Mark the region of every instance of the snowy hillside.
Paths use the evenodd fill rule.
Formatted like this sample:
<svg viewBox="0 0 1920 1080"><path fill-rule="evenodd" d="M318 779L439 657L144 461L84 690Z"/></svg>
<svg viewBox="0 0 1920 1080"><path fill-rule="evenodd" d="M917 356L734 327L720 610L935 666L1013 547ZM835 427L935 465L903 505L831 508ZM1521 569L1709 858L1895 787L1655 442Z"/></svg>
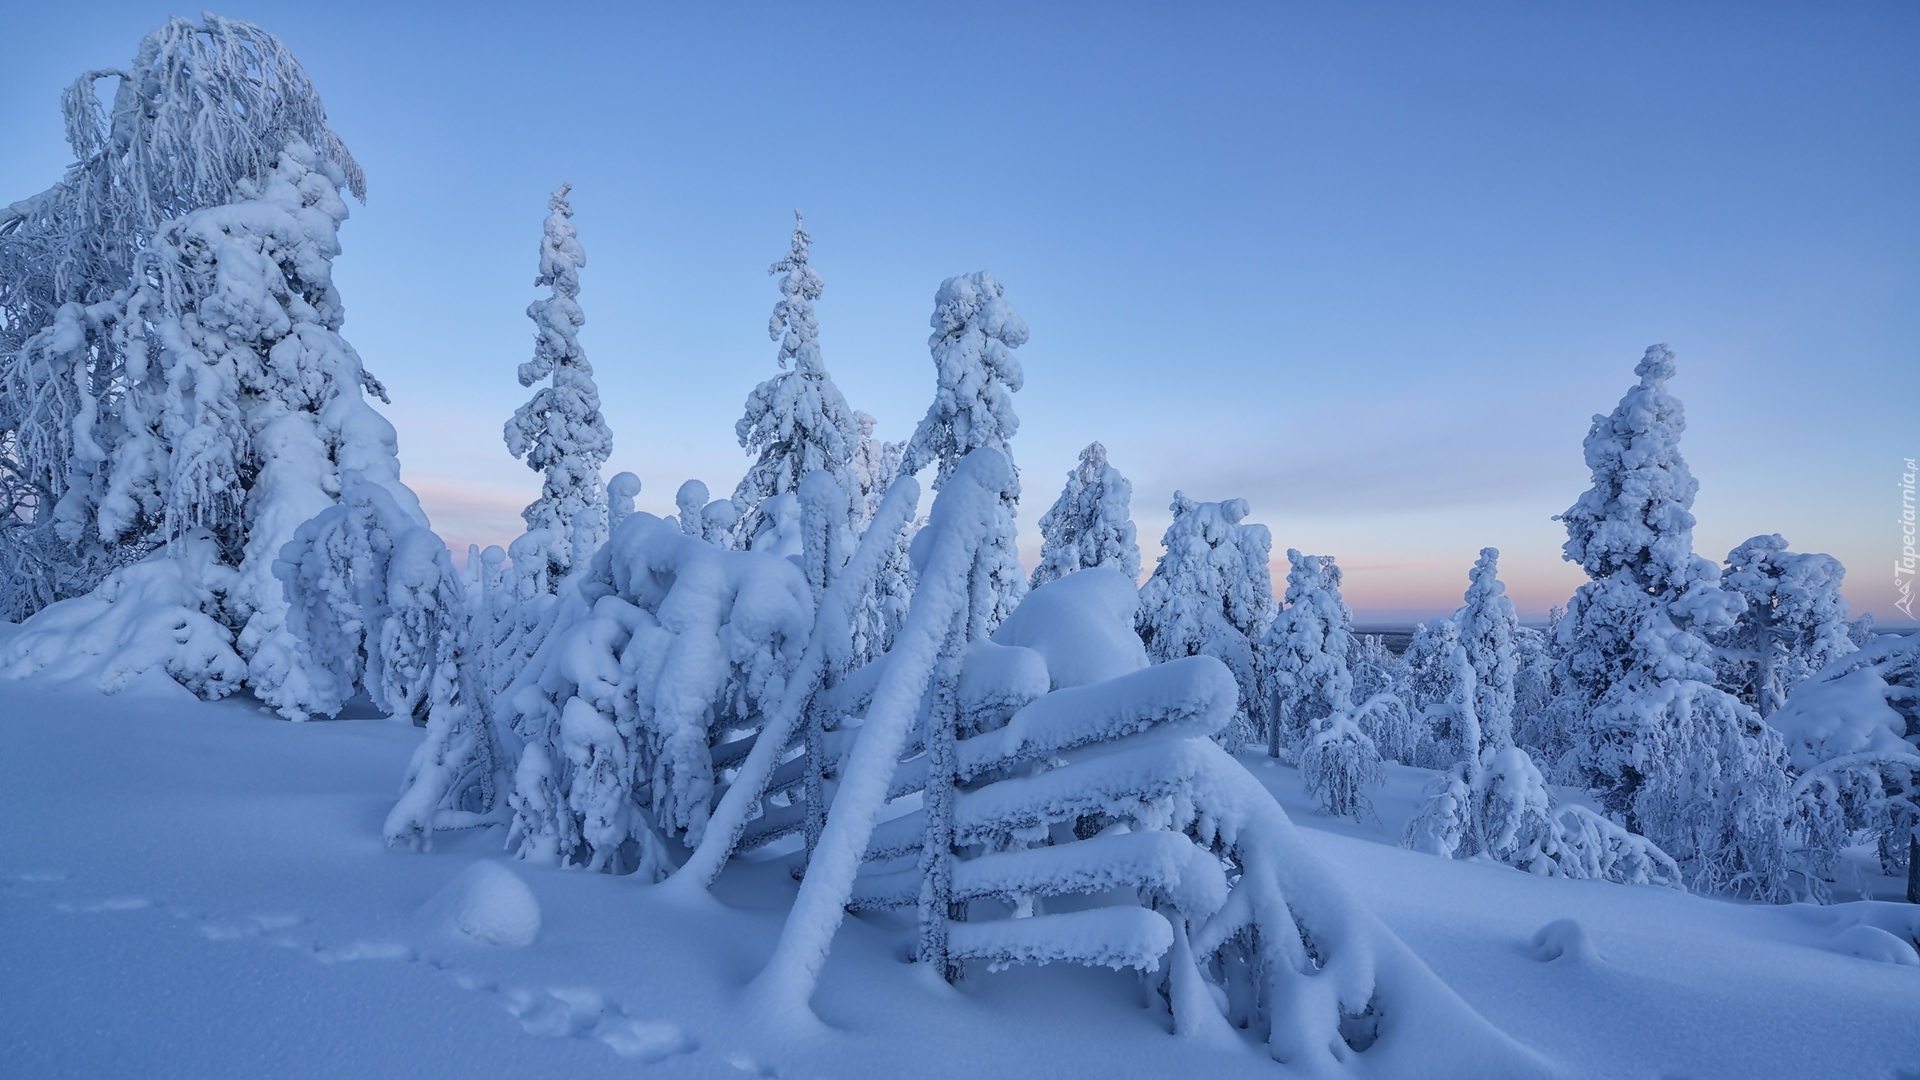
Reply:
<svg viewBox="0 0 1920 1080"><path fill-rule="evenodd" d="M516 540L455 555L408 484L387 391L349 343L333 266L361 175L298 61L260 27L211 15L151 33L127 71L90 70L61 99L75 165L45 193L0 209L0 769L11 821L0 833L0 1073L34 1076L538 1075L632 1071L711 1076L1915 1076L1920 1057L1920 637L1882 633L1847 609L1839 560L1759 534L1717 562L1699 552L1675 353L1648 345L1611 413L1594 416L1581 447L1589 484L1555 520L1584 579L1544 628L1522 625L1491 545L1465 571L1460 606L1407 632L1401 650L1356 630L1339 558L1280 544L1246 499L1173 496L1157 559L1143 561L1130 480L1094 440L1041 515L1038 566L1021 565L1020 518L1042 500L1016 454L1029 327L1001 278L979 269L939 280L926 323L933 399L905 442L880 442L831 376L817 306L828 286L797 210L766 327L775 366L749 392L731 435L749 462L730 498L691 478L647 512L636 472L606 476L616 441L581 337L586 253L563 182L539 230L532 351L499 447L542 477Z"/></svg>
<svg viewBox="0 0 1920 1080"><path fill-rule="evenodd" d="M628 880L501 860L500 828L467 834L425 856L387 851L377 834L419 730L375 719L289 726L251 704L13 689L0 713L0 786L15 795L13 822L0 849L1 1054L11 1075L192 1077L637 1075L705 1077L1283 1076L1256 1045L1208 1049L1171 1037L1165 1010L1148 1007L1135 974L1054 966L977 975L950 988L909 962L911 925L888 915L851 918L826 969L816 1008L831 1029L801 1039L758 1032L738 997L772 946L794 888L781 859L733 865L708 901L689 902ZM1255 763L1320 857L1478 1012L1571 1077L1898 1077L1903 1063L1920 1062L1920 967L1887 962L1895 942L1873 926L1917 932L1909 904L1740 906L1656 888L1539 878L1493 864L1437 860L1396 846L1422 776L1397 766L1377 800L1378 828L1315 815L1295 770ZM505 937L529 924L514 882L523 882L539 911L532 943L494 945L456 928L475 923ZM1433 1060L1367 1075L1487 1076L1469 1062ZM469 881L468 921L440 895Z"/></svg>

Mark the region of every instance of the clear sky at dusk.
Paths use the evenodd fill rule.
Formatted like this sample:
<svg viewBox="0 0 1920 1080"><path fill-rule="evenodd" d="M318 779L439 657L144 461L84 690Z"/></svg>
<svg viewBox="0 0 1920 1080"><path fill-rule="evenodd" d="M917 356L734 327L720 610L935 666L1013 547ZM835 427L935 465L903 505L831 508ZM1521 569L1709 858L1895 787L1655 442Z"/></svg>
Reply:
<svg viewBox="0 0 1920 1080"><path fill-rule="evenodd" d="M1699 481L1697 548L1716 560L1750 534L1772 532L1846 562L1851 604L1891 622L1901 461L1920 452L1920 4L1066 5L461 5L245 2L217 8L276 32L305 64L369 181L336 266L352 343L391 390L405 476L454 547L510 540L539 481L501 445L500 425L526 394L512 373L532 351L528 304L548 192L570 180L584 247L585 344L616 439L612 466L642 477L641 508L665 513L688 476L728 493L747 463L732 434L748 389L775 370L765 328L794 207L804 209L827 290L818 307L826 363L849 400L903 439L932 395L926 320L942 277L990 268L1032 328L1015 453L1024 473L1023 544L1085 442L1098 438L1135 485L1134 512L1149 565L1175 488L1202 499L1244 496L1284 548L1337 555L1362 623L1419 617L1455 607L1477 549L1494 544L1523 614L1563 602L1580 579L1553 520L1589 483L1579 447L1592 414L1613 408L1647 344L1672 346L1691 426L1682 446ZM0 202L45 189L68 163L58 93L84 70L122 66L170 8L154 3L4 4L10 58L0 71Z"/></svg>

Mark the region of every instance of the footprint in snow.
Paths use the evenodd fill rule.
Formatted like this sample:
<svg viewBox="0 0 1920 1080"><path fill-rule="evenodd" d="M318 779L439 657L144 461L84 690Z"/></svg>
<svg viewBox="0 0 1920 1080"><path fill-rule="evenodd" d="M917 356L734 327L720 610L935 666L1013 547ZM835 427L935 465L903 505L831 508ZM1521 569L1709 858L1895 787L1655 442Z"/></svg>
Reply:
<svg viewBox="0 0 1920 1080"><path fill-rule="evenodd" d="M210 940L217 941L235 940L258 937L266 933L286 930L303 924L308 920L302 916L283 914L255 914L239 920L209 919L201 922L199 928L201 933Z"/></svg>
<svg viewBox="0 0 1920 1080"><path fill-rule="evenodd" d="M90 914L142 910L152 906L152 900L142 897L116 897L85 903L77 903L63 902L55 904L56 910L66 913Z"/></svg>
<svg viewBox="0 0 1920 1080"><path fill-rule="evenodd" d="M654 1063L674 1055L693 1052L698 1046L676 1023L632 1018L593 990L558 988L542 992L509 991L505 1005L528 1033L553 1038L591 1038L603 1042L618 1055L645 1063Z"/></svg>

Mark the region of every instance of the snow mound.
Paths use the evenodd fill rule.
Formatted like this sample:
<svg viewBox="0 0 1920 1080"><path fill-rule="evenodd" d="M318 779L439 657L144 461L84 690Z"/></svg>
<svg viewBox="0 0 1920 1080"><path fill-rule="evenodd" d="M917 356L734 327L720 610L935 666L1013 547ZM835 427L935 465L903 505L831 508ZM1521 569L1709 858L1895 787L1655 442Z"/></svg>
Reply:
<svg viewBox="0 0 1920 1080"><path fill-rule="evenodd" d="M1879 927L1861 923L1844 929L1832 939L1830 946L1834 951L1863 959L1906 966L1920 966L1920 955L1911 943Z"/></svg>
<svg viewBox="0 0 1920 1080"><path fill-rule="evenodd" d="M541 927L541 911L535 895L514 871L497 861L477 861L453 879L420 909L422 919L443 932L464 936L488 945L521 947L533 944Z"/></svg>
<svg viewBox="0 0 1920 1080"><path fill-rule="evenodd" d="M1582 925L1573 919L1560 919L1546 925L1533 935L1529 948L1531 954L1537 961L1548 962L1564 959L1580 963L1598 962L1601 958Z"/></svg>
<svg viewBox="0 0 1920 1080"><path fill-rule="evenodd" d="M202 530L196 530L173 545L116 571L92 593L55 603L26 621L0 648L0 677L81 682L107 694L153 687L152 674L162 673L195 694L211 699L234 692L246 675L246 664L233 649L232 633L206 612L233 583L234 571L220 565L214 540Z"/></svg>
<svg viewBox="0 0 1920 1080"><path fill-rule="evenodd" d="M1067 574L1032 591L991 637L998 645L1023 646L1039 654L1045 662L1051 690L1089 685L1134 672L1149 665L1143 644L1132 626L1139 604L1139 594L1132 581L1120 570L1102 566Z"/></svg>

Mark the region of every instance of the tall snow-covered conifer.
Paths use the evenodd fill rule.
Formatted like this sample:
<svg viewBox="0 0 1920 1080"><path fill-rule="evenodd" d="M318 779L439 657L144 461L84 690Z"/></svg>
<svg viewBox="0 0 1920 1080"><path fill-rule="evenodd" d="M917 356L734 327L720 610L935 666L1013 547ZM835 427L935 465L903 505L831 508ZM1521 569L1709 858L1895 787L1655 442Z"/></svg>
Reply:
<svg viewBox="0 0 1920 1080"><path fill-rule="evenodd" d="M940 490L969 452L986 446L1001 451L1012 462L1011 440L1020 426L1010 396L1023 386L1023 369L1012 352L1028 340L1028 325L1004 298L1004 287L989 272L981 271L946 279L937 290L929 346L936 369L936 397L904 450L900 472L910 476L932 464L938 469L932 487ZM983 578L997 599L985 619L989 631L1008 616L1029 587L1018 563L1014 518L1021 489L1017 465L1011 471L982 566Z"/></svg>
<svg viewBox="0 0 1920 1080"><path fill-rule="evenodd" d="M865 509L856 499L861 489L849 466L860 438L854 414L823 365L813 304L822 294L825 283L809 262L811 240L798 210L788 255L770 268L769 274L780 274L781 300L776 303L769 321L769 336L780 343L777 361L782 371L755 387L735 428L740 445L758 456L737 488L732 502L741 513L738 527L743 547L764 527L760 504L768 498L796 493L803 478L816 469L830 473L848 497L847 527L857 529Z"/></svg>
<svg viewBox="0 0 1920 1080"><path fill-rule="evenodd" d="M523 387L551 378L505 425L504 436L510 452L544 475L541 497L521 512L530 532L545 530L555 539L548 549L550 577L555 579L572 565L576 548L589 555L607 538L607 492L600 472L611 453L612 435L600 411L600 400L592 369L576 336L585 319L578 302L580 268L587 262L573 226L568 184L564 184L551 196L541 244L540 269L534 284L549 287L550 295L529 305L527 314L537 327L534 358L519 366L518 377Z"/></svg>
<svg viewBox="0 0 1920 1080"><path fill-rule="evenodd" d="M1568 533L1564 557L1583 566L1591 580L1579 588L1557 630L1564 651L1556 676L1574 722L1572 771L1613 811L1676 858L1701 891L1739 889L1770 900L1788 896L1785 833L1790 812L1783 741L1752 709L1712 685L1712 651L1705 637L1730 628L1744 605L1739 595L1721 588L1717 566L1692 552L1692 502L1698 487L1677 447L1685 425L1681 404L1665 389L1676 368L1670 350L1651 346L1635 369L1639 378L1610 416L1596 416L1584 447L1594 484L1560 518Z"/></svg>
<svg viewBox="0 0 1920 1080"><path fill-rule="evenodd" d="M1029 581L1033 589L1079 569L1110 565L1137 582L1141 565L1135 526L1130 517L1131 483L1108 463L1105 447L1097 441L1082 450L1077 467L1069 475L1061 495L1038 522L1043 538L1040 560Z"/></svg>
<svg viewBox="0 0 1920 1080"><path fill-rule="evenodd" d="M1516 674L1518 666L1515 641L1519 628L1517 615L1498 576L1498 550L1490 547L1481 549L1478 560L1469 573L1470 583L1462 606L1452 618L1459 629L1459 639L1474 670L1477 720L1486 746L1501 747L1512 745Z"/></svg>

